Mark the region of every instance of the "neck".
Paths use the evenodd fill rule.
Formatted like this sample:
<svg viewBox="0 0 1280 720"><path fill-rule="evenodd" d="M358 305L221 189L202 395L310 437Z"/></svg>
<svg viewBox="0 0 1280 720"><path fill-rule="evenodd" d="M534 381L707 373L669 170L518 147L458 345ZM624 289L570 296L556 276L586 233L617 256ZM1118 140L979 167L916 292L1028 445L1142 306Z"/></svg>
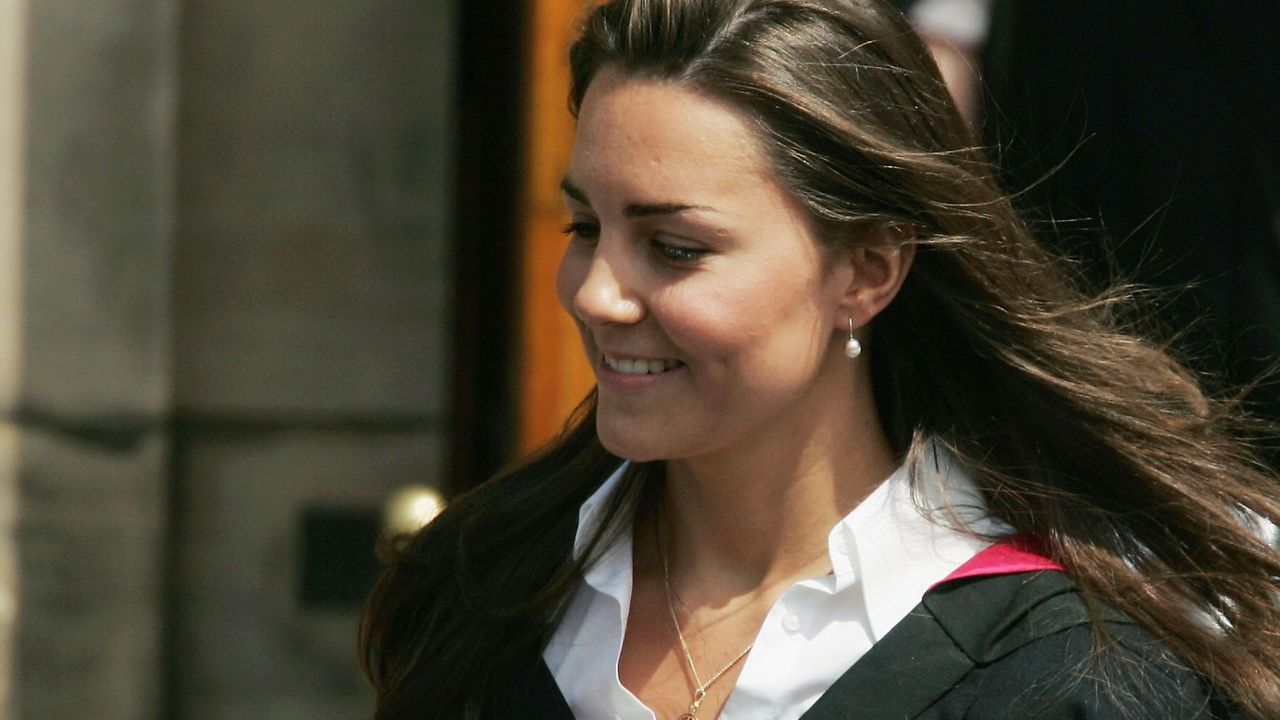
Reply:
<svg viewBox="0 0 1280 720"><path fill-rule="evenodd" d="M695 459L668 462L662 502L674 575L701 578L706 585L737 594L829 571L827 548L829 530L892 473L897 464L875 414L869 379L864 374L849 404L817 403L786 419L770 424L787 431L736 443L731 450Z"/></svg>

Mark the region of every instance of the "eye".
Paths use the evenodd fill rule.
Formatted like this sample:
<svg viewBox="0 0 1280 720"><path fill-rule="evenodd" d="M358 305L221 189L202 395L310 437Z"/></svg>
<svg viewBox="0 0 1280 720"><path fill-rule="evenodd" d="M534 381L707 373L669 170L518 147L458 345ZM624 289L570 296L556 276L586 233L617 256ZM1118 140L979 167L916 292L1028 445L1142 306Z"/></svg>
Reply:
<svg viewBox="0 0 1280 720"><path fill-rule="evenodd" d="M561 231L572 239L586 242L593 243L598 239L599 233L599 228L597 224L585 221L575 221L565 225Z"/></svg>
<svg viewBox="0 0 1280 720"><path fill-rule="evenodd" d="M709 251L701 248L694 248L671 244L657 240L652 240L653 249L665 260L677 264L688 264L698 261L707 255Z"/></svg>

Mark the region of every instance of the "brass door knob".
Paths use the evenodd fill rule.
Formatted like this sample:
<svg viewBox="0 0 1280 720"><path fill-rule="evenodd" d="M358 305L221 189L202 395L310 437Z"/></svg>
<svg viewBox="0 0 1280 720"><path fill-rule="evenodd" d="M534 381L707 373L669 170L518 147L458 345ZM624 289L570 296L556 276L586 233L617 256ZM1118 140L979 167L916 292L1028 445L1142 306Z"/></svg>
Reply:
<svg viewBox="0 0 1280 720"><path fill-rule="evenodd" d="M421 529L429 523L444 509L447 504L442 494L436 489L422 485L408 485L393 493L384 504L382 518L382 541L394 551L399 550Z"/></svg>

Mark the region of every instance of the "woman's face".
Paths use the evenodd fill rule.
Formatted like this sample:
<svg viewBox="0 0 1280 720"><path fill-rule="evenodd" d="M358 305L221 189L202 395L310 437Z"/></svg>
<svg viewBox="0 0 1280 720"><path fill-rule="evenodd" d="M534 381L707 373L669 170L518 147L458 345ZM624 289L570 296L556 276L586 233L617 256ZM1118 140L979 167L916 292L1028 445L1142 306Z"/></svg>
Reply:
<svg viewBox="0 0 1280 720"><path fill-rule="evenodd" d="M619 456L639 460L695 458L762 443L795 430L795 420L820 404L841 403L818 378L829 377L831 365L851 363L841 352L841 300L852 273L829 268L800 206L773 179L767 159L744 113L674 83L624 78L604 71L592 82L582 104L563 196L571 216L571 236L559 270L557 286L560 303L575 318L598 383L598 433L605 447Z"/></svg>

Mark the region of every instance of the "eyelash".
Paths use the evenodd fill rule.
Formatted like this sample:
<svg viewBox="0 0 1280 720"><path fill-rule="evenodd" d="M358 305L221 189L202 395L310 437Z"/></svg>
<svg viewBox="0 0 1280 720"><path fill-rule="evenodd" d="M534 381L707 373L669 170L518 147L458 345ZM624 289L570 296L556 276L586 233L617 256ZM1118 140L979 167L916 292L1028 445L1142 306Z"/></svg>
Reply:
<svg viewBox="0 0 1280 720"><path fill-rule="evenodd" d="M701 259L706 255L708 251L703 249L682 247L664 243L654 240L652 243L653 247L658 254L668 261L679 264L689 264L697 261Z"/></svg>
<svg viewBox="0 0 1280 720"><path fill-rule="evenodd" d="M699 248L692 248L668 244L652 239L651 245L655 252L664 260L674 264L691 264L703 258L709 251ZM595 224L584 222L574 222L563 227L562 232L573 239L582 241L593 242L598 238L599 228Z"/></svg>
<svg viewBox="0 0 1280 720"><path fill-rule="evenodd" d="M594 224L583 222L575 222L565 225L562 229L562 233L574 239L585 240L594 240L598 234L598 227Z"/></svg>

